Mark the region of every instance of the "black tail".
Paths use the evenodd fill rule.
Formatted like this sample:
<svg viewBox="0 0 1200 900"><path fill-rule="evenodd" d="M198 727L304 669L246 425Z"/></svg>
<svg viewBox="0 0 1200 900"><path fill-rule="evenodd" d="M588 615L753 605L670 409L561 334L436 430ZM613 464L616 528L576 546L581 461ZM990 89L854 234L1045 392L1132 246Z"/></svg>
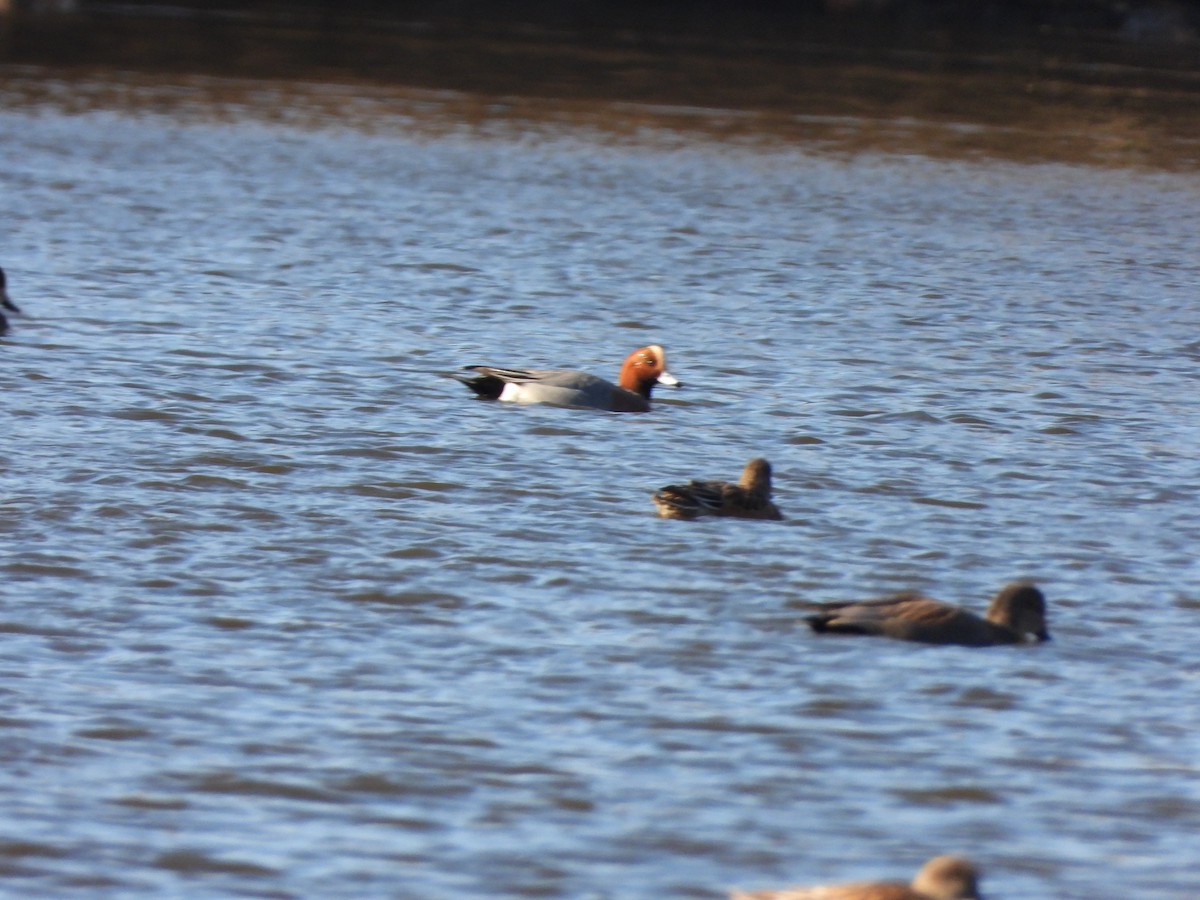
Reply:
<svg viewBox="0 0 1200 900"><path fill-rule="evenodd" d="M826 613L804 617L806 621L814 633L866 635L878 633L853 623L838 619L837 613Z"/></svg>
<svg viewBox="0 0 1200 900"><path fill-rule="evenodd" d="M505 383L499 378L491 375L478 374L471 376L455 373L451 376L468 387L480 398L490 400L498 400L504 388ZM464 367L468 370L473 370L474 367Z"/></svg>
<svg viewBox="0 0 1200 900"><path fill-rule="evenodd" d="M804 617L804 621L809 625L813 632L820 633L825 633L828 629L831 617L827 615L813 615Z"/></svg>

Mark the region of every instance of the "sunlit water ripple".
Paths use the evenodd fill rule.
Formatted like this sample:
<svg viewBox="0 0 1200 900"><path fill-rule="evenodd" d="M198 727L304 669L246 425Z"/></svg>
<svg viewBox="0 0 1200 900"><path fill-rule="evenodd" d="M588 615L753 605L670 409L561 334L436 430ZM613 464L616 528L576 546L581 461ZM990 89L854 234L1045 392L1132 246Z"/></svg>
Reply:
<svg viewBox="0 0 1200 900"><path fill-rule="evenodd" d="M177 106L21 104L0 111L3 258L21 314L0 347L7 438L2 443L0 890L15 895L100 895L718 897L726 887L906 874L934 852L963 852L982 863L988 896L1007 898L1196 897L1200 740L1194 636L1200 601L1196 364L1200 358L1195 174L829 153L779 142L731 143L646 130L616 138L585 129L422 127L407 115L304 114L306 86L261 97L230 109L183 85ZM1035 576L1050 596L1052 644L983 651L813 637L799 620L795 600L864 597L910 586L979 608L1002 581ZM685 388L660 392L652 414L627 416L477 403L444 374L469 363L568 365L611 376L631 348L660 341ZM685 477L734 477L752 454L772 460L784 524L656 520L649 491Z"/></svg>

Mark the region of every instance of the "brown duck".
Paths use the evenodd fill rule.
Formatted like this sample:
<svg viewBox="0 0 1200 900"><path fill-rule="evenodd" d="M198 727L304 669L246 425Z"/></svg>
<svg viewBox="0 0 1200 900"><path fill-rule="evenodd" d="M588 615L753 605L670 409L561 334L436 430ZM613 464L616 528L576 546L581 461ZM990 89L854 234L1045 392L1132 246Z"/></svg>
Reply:
<svg viewBox="0 0 1200 900"><path fill-rule="evenodd" d="M1022 643L1030 636L1041 642L1050 639L1046 623L1046 605L1043 593L1030 582L1015 582L1005 586L995 596L983 618L963 608L931 599L920 594L908 593L871 601L823 604L803 604L813 612L804 618L815 632L824 633L875 635L925 643L982 646Z"/></svg>
<svg viewBox="0 0 1200 900"><path fill-rule="evenodd" d="M981 900L978 887L978 871L968 860L953 856L938 856L923 865L909 886L898 882L863 882L834 885L790 888L744 892L735 890L730 893L731 900Z"/></svg>
<svg viewBox="0 0 1200 900"><path fill-rule="evenodd" d="M747 462L738 484L716 480L693 480L685 484L665 486L654 493L652 499L660 515L665 518L692 520L704 516L715 516L770 520L781 520L783 516L771 499L771 466L766 459L756 458Z"/></svg>

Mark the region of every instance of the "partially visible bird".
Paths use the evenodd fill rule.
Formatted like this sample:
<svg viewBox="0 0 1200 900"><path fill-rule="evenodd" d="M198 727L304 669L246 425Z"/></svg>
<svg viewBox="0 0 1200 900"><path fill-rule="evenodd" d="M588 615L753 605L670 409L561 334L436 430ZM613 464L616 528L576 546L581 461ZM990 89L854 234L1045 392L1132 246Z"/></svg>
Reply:
<svg viewBox="0 0 1200 900"><path fill-rule="evenodd" d="M0 304L4 308L13 312L20 312L20 310L12 301L9 297L7 291L7 279L3 268L0 268ZM6 317L0 312L0 336L8 331L8 322Z"/></svg>
<svg viewBox="0 0 1200 900"><path fill-rule="evenodd" d="M979 874L975 866L964 858L953 856L939 856L930 860L920 869L910 885L897 882L862 882L832 885L743 892L735 890L730 893L731 900L981 900L978 885Z"/></svg>

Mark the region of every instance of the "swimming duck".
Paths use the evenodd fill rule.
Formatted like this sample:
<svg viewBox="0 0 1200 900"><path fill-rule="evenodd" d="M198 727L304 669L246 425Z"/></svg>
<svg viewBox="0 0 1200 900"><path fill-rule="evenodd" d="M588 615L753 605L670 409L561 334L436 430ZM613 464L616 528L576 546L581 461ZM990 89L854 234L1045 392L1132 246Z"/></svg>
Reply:
<svg viewBox="0 0 1200 900"><path fill-rule="evenodd" d="M522 403L541 403L564 407L597 409L618 412L644 412L650 409L651 391L656 384L675 386L681 383L666 370L665 352L660 345L651 345L634 350L624 361L616 384L587 373L570 370L515 369L486 366L468 366L463 369L476 373L472 375L453 374L454 378L464 383L482 399Z"/></svg>
<svg viewBox="0 0 1200 900"><path fill-rule="evenodd" d="M978 885L979 876L976 867L966 859L953 856L938 856L927 862L917 873L910 885L897 882L862 882L845 884L744 892L735 890L730 893L731 900L981 900Z"/></svg>
<svg viewBox="0 0 1200 900"><path fill-rule="evenodd" d="M994 596L984 618L965 609L914 593L907 593L872 601L802 605L814 614L804 617L814 632L873 635L934 644L956 644L970 646L986 646L1024 642L1028 634L1042 642L1050 639L1046 624L1046 605L1043 593L1031 583L1022 581L1006 585Z"/></svg>
<svg viewBox="0 0 1200 900"><path fill-rule="evenodd" d="M654 493L652 498L660 517L691 520L704 516L717 516L755 519L780 520L783 516L771 500L771 466L765 458L754 458L747 463L737 484L716 480L693 480L685 484L665 486Z"/></svg>

